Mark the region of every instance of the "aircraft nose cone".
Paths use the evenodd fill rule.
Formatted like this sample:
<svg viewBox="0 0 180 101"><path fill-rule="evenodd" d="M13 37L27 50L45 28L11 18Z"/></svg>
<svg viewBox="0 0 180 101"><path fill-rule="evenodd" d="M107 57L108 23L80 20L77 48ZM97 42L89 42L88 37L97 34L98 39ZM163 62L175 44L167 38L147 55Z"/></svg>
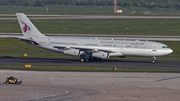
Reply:
<svg viewBox="0 0 180 101"><path fill-rule="evenodd" d="M173 50L171 49L169 49L169 54L173 52Z"/></svg>

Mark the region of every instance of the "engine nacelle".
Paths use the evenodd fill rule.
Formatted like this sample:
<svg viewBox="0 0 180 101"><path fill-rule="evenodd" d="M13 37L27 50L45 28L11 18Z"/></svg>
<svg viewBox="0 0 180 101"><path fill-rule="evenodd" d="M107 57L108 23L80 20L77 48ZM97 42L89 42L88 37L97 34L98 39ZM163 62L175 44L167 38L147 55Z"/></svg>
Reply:
<svg viewBox="0 0 180 101"><path fill-rule="evenodd" d="M67 50L64 50L63 53L69 55L78 56L80 52L80 50L76 49L71 49Z"/></svg>
<svg viewBox="0 0 180 101"><path fill-rule="evenodd" d="M108 59L109 57L109 53L100 51L97 52L93 53L92 52L92 57L94 57L104 59Z"/></svg>

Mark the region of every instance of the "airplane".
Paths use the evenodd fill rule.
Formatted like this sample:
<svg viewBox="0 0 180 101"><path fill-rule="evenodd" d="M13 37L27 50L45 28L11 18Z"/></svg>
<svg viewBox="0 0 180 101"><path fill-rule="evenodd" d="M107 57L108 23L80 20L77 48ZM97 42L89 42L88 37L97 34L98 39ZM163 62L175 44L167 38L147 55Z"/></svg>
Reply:
<svg viewBox="0 0 180 101"><path fill-rule="evenodd" d="M28 18L24 13L16 13L17 18L21 29L24 36L20 36L14 37L29 43L33 45L38 47L56 52L62 53L67 55L78 56L80 57L80 61L83 62L98 61L102 59L107 59L114 56L118 57L133 56L138 56L153 57L152 63L156 63L156 57L158 56L162 56L167 55L173 52L173 50L166 45L158 42L149 41L131 40L112 40L93 38L86 38L88 39L73 37L67 37L63 38L59 37L52 37L46 36L40 32Z"/></svg>

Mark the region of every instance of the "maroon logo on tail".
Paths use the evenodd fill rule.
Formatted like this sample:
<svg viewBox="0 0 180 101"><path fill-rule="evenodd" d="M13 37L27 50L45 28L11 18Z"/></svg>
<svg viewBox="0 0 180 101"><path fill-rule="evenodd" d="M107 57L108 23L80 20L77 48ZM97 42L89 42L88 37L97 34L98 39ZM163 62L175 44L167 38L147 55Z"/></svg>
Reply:
<svg viewBox="0 0 180 101"><path fill-rule="evenodd" d="M24 25L23 30L24 32L28 32L26 31L31 29L30 28L27 24L22 21L20 22Z"/></svg>

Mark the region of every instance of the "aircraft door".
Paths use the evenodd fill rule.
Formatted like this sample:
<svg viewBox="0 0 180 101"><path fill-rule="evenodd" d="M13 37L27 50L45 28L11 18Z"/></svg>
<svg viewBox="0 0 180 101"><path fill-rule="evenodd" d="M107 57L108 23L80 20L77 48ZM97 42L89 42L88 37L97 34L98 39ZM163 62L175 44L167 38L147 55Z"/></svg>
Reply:
<svg viewBox="0 0 180 101"><path fill-rule="evenodd" d="M122 42L119 46L122 51L124 48L124 44Z"/></svg>
<svg viewBox="0 0 180 101"><path fill-rule="evenodd" d="M153 44L152 47L152 52L156 52L157 50L157 44Z"/></svg>
<svg viewBox="0 0 180 101"><path fill-rule="evenodd" d="M153 44L152 49L152 50L156 50L157 49L157 45L155 44Z"/></svg>

